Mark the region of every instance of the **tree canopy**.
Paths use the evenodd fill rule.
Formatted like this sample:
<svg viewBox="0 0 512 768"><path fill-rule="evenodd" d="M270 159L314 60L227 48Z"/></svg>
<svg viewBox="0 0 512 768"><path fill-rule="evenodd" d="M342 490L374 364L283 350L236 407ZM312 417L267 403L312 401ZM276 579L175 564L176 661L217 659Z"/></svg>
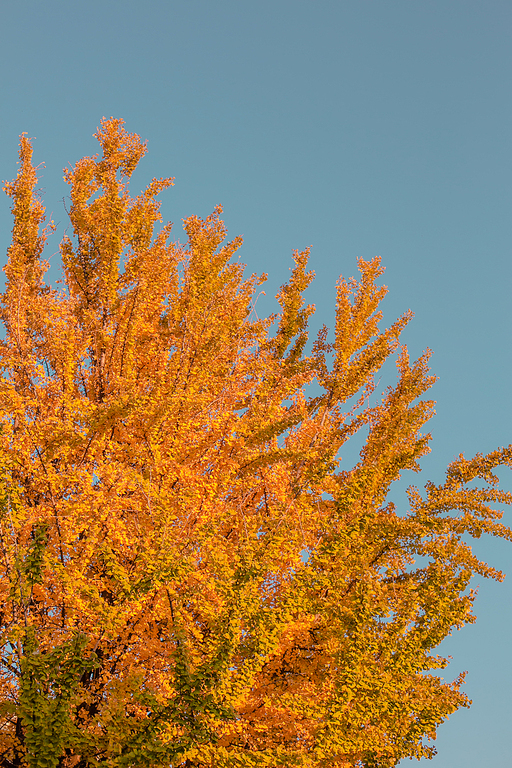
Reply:
<svg viewBox="0 0 512 768"><path fill-rule="evenodd" d="M463 675L448 683L437 674L448 662L434 651L451 630L473 621L470 581L474 574L500 579L503 575L478 559L468 542L484 533L512 539L495 505L511 504L512 496L500 490L494 468L512 464L512 447L467 459L462 455L447 468L445 483L408 489L408 505L398 511L387 497L404 470L419 471L419 459L429 451L429 433L420 431L433 414L433 402L423 397L435 380L428 370L428 351L412 364L400 336L412 314L407 313L383 330L379 306L385 294L380 259L359 260L359 278L338 281L334 334L323 327L310 346L307 325L314 310L302 297L314 274L307 269L308 251L295 253L291 278L278 292L279 312L261 320L254 311L254 297L267 275L245 277L235 255L242 239L227 241L219 207L209 217L185 219L186 244L171 241L171 224L161 225L157 197L173 180L155 178L137 198L129 197L129 179L147 148L137 135L127 133L122 120L110 118L96 132L102 155L83 158L64 174L70 188L69 229L60 246L63 275L60 289L45 284L44 246L56 225L46 222L29 140L21 136L19 175L4 187L12 202L14 224L0 309L6 335L0 343L0 763L9 768L177 768L285 766L389 768L405 757L431 756L437 726L468 701L461 689ZM376 386L381 367L395 355L398 377L382 394ZM344 445L359 432L365 442L354 466L343 466Z"/></svg>

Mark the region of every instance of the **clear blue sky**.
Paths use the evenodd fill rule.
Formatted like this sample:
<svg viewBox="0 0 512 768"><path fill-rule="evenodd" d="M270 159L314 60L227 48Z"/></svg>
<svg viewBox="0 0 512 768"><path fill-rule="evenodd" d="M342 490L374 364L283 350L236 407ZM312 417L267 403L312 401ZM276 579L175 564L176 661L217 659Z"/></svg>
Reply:
<svg viewBox="0 0 512 768"><path fill-rule="evenodd" d="M355 275L357 257L382 256L390 293L385 305L387 323L410 307L416 315L405 336L414 357L431 346L433 371L441 378L433 391L439 406L433 423L433 453L423 461L425 480L442 481L445 465L462 450L468 455L511 443L511 160L512 4L507 0L173 0L2 0L0 10L0 178L11 179L16 172L18 134L35 137L35 161L46 161L42 184L48 209L63 230L66 220L62 199L68 193L60 169L97 149L92 135L102 116L123 117L128 128L149 141L149 153L133 180L136 191L154 175L175 175L176 186L164 194L163 215L175 222L176 236L182 239L181 218L193 214L204 216L222 202L230 235L244 235L242 258L252 271L271 273L266 297L259 300L259 313L273 311L275 290L287 277L293 249L312 245L312 265L318 276L307 297L318 306L314 326L333 323L334 284L339 274ZM512 713L512 544L479 540L476 552L511 574L504 584L482 583L476 607L478 621L445 642L442 649L453 656L451 675L469 669L467 692L474 701L472 708L455 714L440 730L433 768L510 768L510 733ZM8 199L0 205L0 247L5 255L11 226ZM512 488L512 480L504 472L505 487Z"/></svg>

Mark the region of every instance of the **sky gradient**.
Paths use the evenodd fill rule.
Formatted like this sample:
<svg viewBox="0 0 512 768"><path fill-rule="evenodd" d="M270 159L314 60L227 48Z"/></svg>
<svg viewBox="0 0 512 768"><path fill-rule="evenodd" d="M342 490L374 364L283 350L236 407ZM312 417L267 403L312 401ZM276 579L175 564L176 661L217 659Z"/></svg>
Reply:
<svg viewBox="0 0 512 768"><path fill-rule="evenodd" d="M231 237L244 235L241 259L251 272L270 272L265 294L257 302L260 316L276 310L275 292L288 277L292 251L312 245L311 262L317 276L306 297L318 307L312 326L333 325L335 284L340 272L346 277L357 274L357 257L382 256L389 293L384 304L386 326L410 307L416 315L403 336L414 359L430 346L438 413L431 423L433 452L422 461L423 473L404 479L394 498L406 509L405 486L442 481L445 466L461 452L468 456L511 443L510 383L512 198L511 135L512 5L506 0L257 0L87 0L2 0L0 11L0 178L15 177L19 133L35 137L35 163L46 162L40 173L47 211L60 227L45 256L51 257L50 281L58 278L58 243L68 223L63 200L68 193L61 169L99 148L92 135L104 115L124 118L127 130L148 139L148 154L132 178L132 195L156 176L175 176L175 186L163 194L163 219L175 222L175 239L184 239L180 219L195 214L205 217L220 202ZM468 669L466 691L474 703L441 727L431 768L511 768L509 736L512 716L512 543L479 540L475 553L511 575L503 584L481 582L476 608L478 621L445 641L440 650L453 656L446 678ZM12 224L7 197L0 204L0 244L3 267ZM393 383L393 367L386 367L381 386ZM505 489L512 489L511 474L502 473ZM512 510L503 520L512 523Z"/></svg>

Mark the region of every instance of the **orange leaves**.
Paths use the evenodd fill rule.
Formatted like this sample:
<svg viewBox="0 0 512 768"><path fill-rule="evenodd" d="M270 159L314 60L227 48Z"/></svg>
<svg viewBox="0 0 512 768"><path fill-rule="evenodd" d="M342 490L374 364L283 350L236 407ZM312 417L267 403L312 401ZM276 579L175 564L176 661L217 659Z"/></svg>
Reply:
<svg viewBox="0 0 512 768"><path fill-rule="evenodd" d="M406 313L387 330L379 333L378 324L382 314L377 308L387 292L385 285L379 288L373 283L384 271L380 264L380 257L375 257L372 261L366 262L359 258L359 266L362 281L358 284L353 278L348 282L340 278L337 290L335 341L333 347L335 358L332 374L328 377L329 385L341 401L350 399L356 392L369 383L373 375L382 365L387 357L397 349L399 336L412 316L411 312Z"/></svg>
<svg viewBox="0 0 512 768"><path fill-rule="evenodd" d="M130 177L139 162L146 152L147 143L142 143L138 134L127 134L123 127L124 121L120 119L102 119L101 126L94 135L98 140L103 149L102 172L106 167L115 171L120 170L123 176Z"/></svg>
<svg viewBox="0 0 512 768"><path fill-rule="evenodd" d="M31 270L38 270L39 265L36 260L42 252L45 241L45 236L39 234L39 226L44 220L44 207L38 196L34 193L37 182L36 170L31 164L33 149L29 139L23 134L20 138L19 161L21 167L15 180L11 182L5 182L3 188L7 195L13 199L12 212L15 219L10 257L7 267L8 276L13 273L15 269L20 267L19 259L27 260L27 266L30 270L24 277L29 285L33 283L34 276Z"/></svg>
<svg viewBox="0 0 512 768"><path fill-rule="evenodd" d="M145 153L146 147L136 134L128 134L123 127L123 120L104 120L96 135L104 152L100 161L95 157L84 158L76 164L73 170L65 169L65 179L71 187L71 205L70 216L76 242L75 248L68 238L64 238L61 253L71 293L78 298L84 309L90 308L102 316L104 325L117 300L120 260L126 248L136 248L139 252L149 248L154 224L159 218L159 206L154 199L158 193L172 184L172 179L154 179L143 194L133 201L127 193L128 181L136 166ZM88 202L97 192L101 193Z"/></svg>
<svg viewBox="0 0 512 768"><path fill-rule="evenodd" d="M358 351L367 344L371 337L377 334L379 320L382 318L382 313L376 311L381 301L387 293L386 285L378 288L374 284L376 279L382 275L384 270L380 265L380 257L376 257L368 263L359 258L359 267L362 278L360 284L353 278L348 282L342 278L338 281L337 290L337 306L335 332L336 348L341 365L343 360L348 360L354 352ZM351 296L355 296L352 303Z"/></svg>
<svg viewBox="0 0 512 768"><path fill-rule="evenodd" d="M444 485L409 490L410 510L398 509L385 498L394 481L407 469L417 470L431 437L420 430L433 414L433 401L422 399L434 380L428 369L428 352L411 364L399 336L411 316L409 312L381 331L381 260L359 261L360 278L338 283L334 340L323 327L308 354L308 324L314 310L302 297L314 275L306 269L310 250L297 253L289 282L278 291L279 314L262 320L255 318L253 296L267 276L243 278L243 267L233 259L242 240L227 241L220 207L204 220L192 216L185 221L186 245L172 243L170 223L155 233L160 216L157 197L173 180L156 179L136 198L129 197L128 181L147 146L112 118L97 130L103 156L85 158L65 173L70 189L73 238L64 238L61 249L67 291L58 294L42 284L43 208L36 195L31 143L22 136L19 177L5 189L13 199L14 228L1 314L8 332L0 348L0 449L3 469L0 498L0 643L1 753L21 768L28 699L50 713L63 673L69 667L69 697L62 701L62 747L84 768L106 762L114 766L329 766L389 768L405 757L430 755L437 725L466 701L458 678L452 685L426 673L447 664L430 653L451 630L474 620L468 584L474 572L501 579L501 575L476 558L463 536L486 533L512 539L495 505L512 503L512 497L498 490L495 467L511 464L511 447L451 464ZM380 394L376 378L386 359L397 352L397 381ZM366 428L359 460L348 463L345 443ZM36 667L45 689L24 671ZM479 478L490 487L473 487Z"/></svg>
<svg viewBox="0 0 512 768"><path fill-rule="evenodd" d="M49 265L40 258L49 232L55 229L53 222L40 233L39 228L44 219L44 207L36 190L37 179L36 170L32 165L32 145L23 134L20 138L19 162L21 166L16 179L3 187L7 195L13 199L12 210L14 221L11 245L8 250L8 261L4 269L7 279L0 314L6 330L6 341L19 365L27 364L27 356L34 343L34 332L38 327L43 289L43 277Z"/></svg>
<svg viewBox="0 0 512 768"><path fill-rule="evenodd" d="M283 358L292 340L296 339L285 360L286 364L290 365L300 359L308 338L307 329L308 319L314 312L314 305L309 305L303 308L304 301L302 295L314 278L314 271L305 272L309 257L310 248L300 253L296 251L294 255L295 266L289 282L281 287L276 297L281 307L279 323L273 345L275 353L278 358Z"/></svg>

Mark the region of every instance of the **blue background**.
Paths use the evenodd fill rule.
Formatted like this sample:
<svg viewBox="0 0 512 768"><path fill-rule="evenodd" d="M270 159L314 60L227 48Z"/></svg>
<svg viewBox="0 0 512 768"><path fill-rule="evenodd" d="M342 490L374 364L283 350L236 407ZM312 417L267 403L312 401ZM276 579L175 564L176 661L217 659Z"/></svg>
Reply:
<svg viewBox="0 0 512 768"><path fill-rule="evenodd" d="M62 168L98 150L93 134L102 116L124 117L127 129L149 140L149 152L132 180L134 194L154 176L175 175L177 185L163 195L163 218L175 221L175 237L184 240L180 219L193 213L204 217L222 202L230 235L244 235L241 257L251 271L270 273L265 295L258 300L259 315L275 310L275 290L288 278L292 249L313 245L311 264L318 276L307 297L318 306L312 327L334 323L334 284L340 272L347 277L357 273L356 257L382 256L390 293L384 304L386 324L410 307L416 314L404 336L415 358L428 346L435 351L431 366L440 379L432 392L439 405L432 426L434 452L423 460L424 473L401 482L399 499L407 482L442 481L445 467L462 450L467 456L510 443L511 221L511 62L512 4L504 0L310 0L86 0L2 0L0 11L0 178L11 179L16 173L18 134L35 137L35 163L45 161L41 182L47 208L60 227L47 252L52 264L49 280L58 278L58 243L66 225ZM510 579L501 584L482 582L476 607L478 621L445 641L441 649L454 657L446 676L469 669L466 691L475 702L440 728L435 768L510 768L512 587ZM512 574L512 546L503 541L476 541L476 553ZM7 197L0 206L0 247L5 255L12 225ZM512 488L510 473L502 472L505 488ZM388 366L383 386L395 375Z"/></svg>

